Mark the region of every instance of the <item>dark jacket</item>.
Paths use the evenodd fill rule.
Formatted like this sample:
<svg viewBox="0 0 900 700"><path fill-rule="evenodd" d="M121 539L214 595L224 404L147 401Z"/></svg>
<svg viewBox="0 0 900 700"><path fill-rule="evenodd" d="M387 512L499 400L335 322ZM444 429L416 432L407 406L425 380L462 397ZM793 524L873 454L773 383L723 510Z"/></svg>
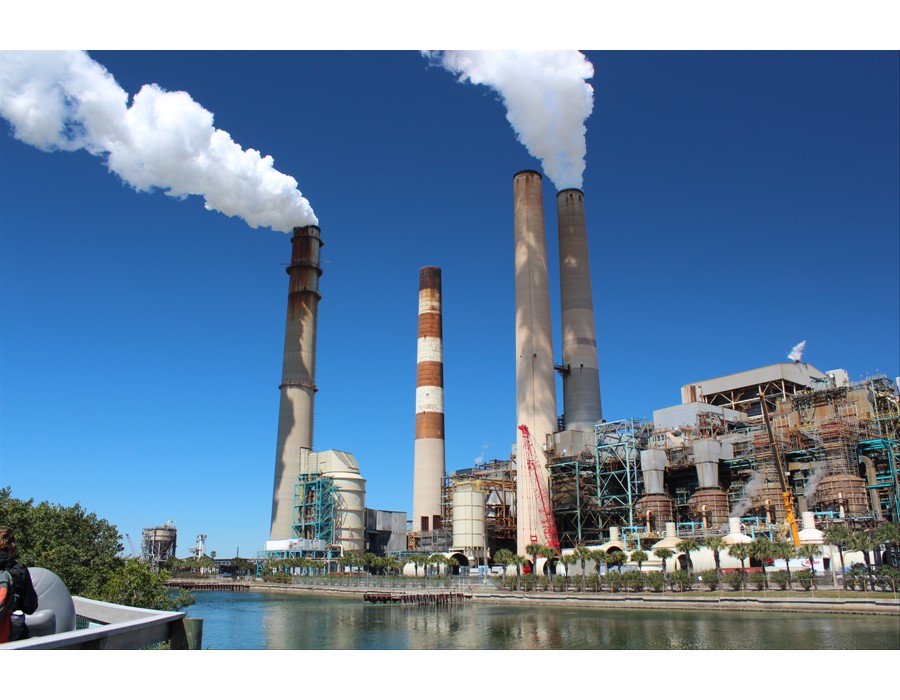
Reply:
<svg viewBox="0 0 900 700"><path fill-rule="evenodd" d="M10 608L13 612L20 611L29 615L36 611L38 604L38 597L33 585L28 569L24 564L14 560L10 561L7 553L4 549L0 554L0 570L8 570L13 582L13 596ZM28 631L24 621L24 617L19 615L13 615L10 641L28 638Z"/></svg>

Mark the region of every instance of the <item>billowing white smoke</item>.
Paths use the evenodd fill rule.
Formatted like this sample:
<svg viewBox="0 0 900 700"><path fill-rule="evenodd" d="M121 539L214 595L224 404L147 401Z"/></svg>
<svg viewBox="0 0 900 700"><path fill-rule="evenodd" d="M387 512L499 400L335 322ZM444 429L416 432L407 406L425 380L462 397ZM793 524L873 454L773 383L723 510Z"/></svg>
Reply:
<svg viewBox="0 0 900 700"><path fill-rule="evenodd" d="M792 348L792 350L787 357L792 360L795 364L801 361L803 351L805 347L806 342L807 341L803 340Z"/></svg>
<svg viewBox="0 0 900 700"><path fill-rule="evenodd" d="M518 138L531 155L541 160L544 172L550 177L558 190L582 187L586 150L584 122L593 110L593 88L586 81L594 76L593 65L579 51L432 51L423 54L458 76L460 81L489 86L499 94L507 110L507 117Z"/></svg>
<svg viewBox="0 0 900 700"><path fill-rule="evenodd" d="M808 508L816 503L815 493L819 483L827 472L826 465L820 463L815 466L806 483L804 490L804 495Z"/></svg>
<svg viewBox="0 0 900 700"><path fill-rule="evenodd" d="M207 209L242 218L252 227L263 226L288 233L293 227L318 223L313 210L297 188L297 180L274 169L273 158L234 143L228 133L213 127L213 115L184 92L168 92L155 85L144 85L128 106L129 97L104 67L92 60L85 52L0 52L0 115L12 124L15 138L44 151L83 149L106 160L107 168L140 192L159 188L172 197L203 195Z"/></svg>
<svg viewBox="0 0 900 700"><path fill-rule="evenodd" d="M752 504L752 497L756 495L765 485L766 481L762 473L754 470L745 485L744 492L744 498L733 506L730 517L741 517L749 510Z"/></svg>

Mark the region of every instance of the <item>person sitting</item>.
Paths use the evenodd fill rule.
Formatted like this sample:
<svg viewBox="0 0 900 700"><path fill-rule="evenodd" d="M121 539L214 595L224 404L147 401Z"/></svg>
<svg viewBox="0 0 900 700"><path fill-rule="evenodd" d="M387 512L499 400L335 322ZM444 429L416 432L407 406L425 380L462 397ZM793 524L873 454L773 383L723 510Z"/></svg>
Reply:
<svg viewBox="0 0 900 700"><path fill-rule="evenodd" d="M27 567L16 559L18 552L12 530L7 527L0 527L0 571L7 572L11 581L11 599L8 604L11 612L9 641L15 641L21 639L27 639L29 635L25 620L25 615L33 614L38 606L38 598Z"/></svg>

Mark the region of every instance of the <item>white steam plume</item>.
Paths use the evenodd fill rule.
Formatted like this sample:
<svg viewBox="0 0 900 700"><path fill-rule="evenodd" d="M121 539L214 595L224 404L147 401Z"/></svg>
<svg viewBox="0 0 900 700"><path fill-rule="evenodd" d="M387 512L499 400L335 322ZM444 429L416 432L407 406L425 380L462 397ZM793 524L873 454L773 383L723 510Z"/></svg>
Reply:
<svg viewBox="0 0 900 700"><path fill-rule="evenodd" d="M507 117L519 140L531 155L541 160L543 169L558 189L581 188L585 163L586 147L584 122L593 110L593 88L586 81L594 76L593 65L579 51L430 51L423 54L459 77L459 81L488 86L499 94L507 110Z"/></svg>
<svg viewBox="0 0 900 700"><path fill-rule="evenodd" d="M804 340L794 346L788 356L794 363L800 362L804 348L805 348L806 340Z"/></svg>
<svg viewBox="0 0 900 700"><path fill-rule="evenodd" d="M288 233L295 226L318 223L309 202L298 192L296 180L274 169L272 157L251 149L244 150L225 132L213 127L213 115L184 92L168 92L155 85L144 85L128 106L129 97L106 69L83 52L0 52L0 115L12 124L14 137L43 151L83 149L104 159L108 168L137 191L148 192L160 187L168 196L202 195L207 209L242 218L252 228L263 226Z"/></svg>
<svg viewBox="0 0 900 700"><path fill-rule="evenodd" d="M730 517L741 517L749 510L752 504L752 497L756 495L766 484L765 478L761 472L754 470L745 485L744 492L744 498L733 506Z"/></svg>

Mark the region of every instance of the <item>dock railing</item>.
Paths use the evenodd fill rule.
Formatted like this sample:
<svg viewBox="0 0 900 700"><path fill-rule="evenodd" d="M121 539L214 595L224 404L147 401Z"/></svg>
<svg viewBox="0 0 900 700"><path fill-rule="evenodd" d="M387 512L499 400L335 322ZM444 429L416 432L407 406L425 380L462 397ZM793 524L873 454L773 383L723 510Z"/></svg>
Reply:
<svg viewBox="0 0 900 700"><path fill-rule="evenodd" d="M76 615L80 626L88 625L82 629L51 635L34 637L0 645L0 650L33 649L108 649L131 650L152 648L187 649L200 649L202 641L202 620L186 617L186 612L160 611L119 605L73 596Z"/></svg>

